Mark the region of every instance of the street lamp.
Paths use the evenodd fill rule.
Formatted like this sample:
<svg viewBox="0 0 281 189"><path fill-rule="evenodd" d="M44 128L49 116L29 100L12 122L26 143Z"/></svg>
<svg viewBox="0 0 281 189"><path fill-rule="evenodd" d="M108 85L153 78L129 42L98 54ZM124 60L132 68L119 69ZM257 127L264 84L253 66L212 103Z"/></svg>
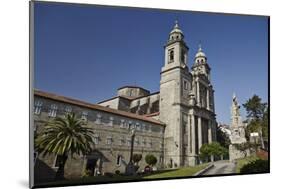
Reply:
<svg viewBox="0 0 281 189"><path fill-rule="evenodd" d="M130 157L128 165L126 167L126 175L134 175L135 173L135 168L133 162L133 153L134 143L135 133L135 129L132 129L131 132L131 142L130 153Z"/></svg>

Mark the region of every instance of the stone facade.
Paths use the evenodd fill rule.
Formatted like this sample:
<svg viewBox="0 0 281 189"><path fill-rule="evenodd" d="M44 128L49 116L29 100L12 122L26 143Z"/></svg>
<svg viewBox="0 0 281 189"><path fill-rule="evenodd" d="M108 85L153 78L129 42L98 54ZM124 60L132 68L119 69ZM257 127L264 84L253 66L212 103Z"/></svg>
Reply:
<svg viewBox="0 0 281 189"><path fill-rule="evenodd" d="M134 153L139 153L143 155L141 162L139 162L140 170L144 169L145 163L144 158L146 154L153 154L158 159L157 168L163 168L164 144L164 132L165 126L163 123L148 117L144 117L129 113L115 110L105 107L84 102L40 91L35 91L34 98L34 129L35 133L40 133L46 122L58 116L63 116L69 112L74 112L77 116L86 121L88 126L93 128L95 134L94 138L95 144L95 148L93 152L87 156L79 157L69 158L66 164L65 173L68 178L81 176L86 169L92 169L97 172L101 173L110 172L114 173L117 170L124 172L126 165L129 161L131 140L130 135L130 129L134 128L136 130L136 134L134 144ZM50 169L56 170L56 156L48 156L44 157L40 156L36 159L39 167L39 162L43 161ZM37 178L38 181L42 178Z"/></svg>
<svg viewBox="0 0 281 189"><path fill-rule="evenodd" d="M153 93L140 87L134 86L127 86L119 88L117 92L117 96L101 102L97 104L91 104L73 99L39 91L35 91L34 98L34 110L35 132L40 132L40 128L44 127L43 123L57 116L62 116L68 112L74 112L82 118L87 120L87 124L93 128L96 134L95 138L96 146L92 154L84 157L77 157L73 159L69 159L66 164L66 172L68 177L73 177L80 176L86 168L92 168L97 172L114 172L117 170L124 172L126 164L128 163L130 150L129 128L136 128L136 136L134 146L134 153L141 153L143 158L139 165L141 170L145 165L144 158L147 153L154 154L158 160L157 166L160 168L167 167L175 168L185 166L193 166L199 163L198 157L200 148L204 143L210 143L216 140L216 119L214 99L214 91L211 83L210 68L207 62L207 58L200 45L192 66L188 66L188 54L189 48L184 40L184 35L177 22L169 35L168 40L164 47L165 53L165 61L161 70L160 91ZM45 163L53 169L55 169L56 157L51 156L45 158L39 157L39 160Z"/></svg>

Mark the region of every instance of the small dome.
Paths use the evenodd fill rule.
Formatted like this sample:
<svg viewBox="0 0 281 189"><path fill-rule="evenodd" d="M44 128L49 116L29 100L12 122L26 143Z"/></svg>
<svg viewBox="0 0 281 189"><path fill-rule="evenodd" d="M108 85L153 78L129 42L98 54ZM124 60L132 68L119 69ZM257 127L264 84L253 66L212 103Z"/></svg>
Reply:
<svg viewBox="0 0 281 189"><path fill-rule="evenodd" d="M199 47L198 51L195 56L195 58L202 57L206 57L205 53L202 51L201 45L199 45Z"/></svg>
<svg viewBox="0 0 281 189"><path fill-rule="evenodd" d="M183 33L181 29L179 27L177 19L175 22L175 25L173 29L170 33L170 34L175 33L181 33L183 36Z"/></svg>

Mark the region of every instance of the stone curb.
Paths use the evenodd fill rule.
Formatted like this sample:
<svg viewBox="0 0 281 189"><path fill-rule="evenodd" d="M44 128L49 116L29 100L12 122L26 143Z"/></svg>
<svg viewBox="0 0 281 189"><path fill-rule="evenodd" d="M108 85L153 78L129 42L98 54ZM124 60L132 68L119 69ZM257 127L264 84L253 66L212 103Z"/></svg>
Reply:
<svg viewBox="0 0 281 189"><path fill-rule="evenodd" d="M195 176L199 176L203 174L215 166L213 165L215 164L211 164L209 165L205 168L201 170L194 174L192 175Z"/></svg>

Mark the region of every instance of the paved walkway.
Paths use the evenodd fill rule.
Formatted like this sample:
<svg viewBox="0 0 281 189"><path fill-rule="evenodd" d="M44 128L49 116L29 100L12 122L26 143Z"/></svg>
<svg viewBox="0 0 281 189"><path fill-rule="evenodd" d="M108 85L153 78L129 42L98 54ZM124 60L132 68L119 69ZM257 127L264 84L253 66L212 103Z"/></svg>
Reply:
<svg viewBox="0 0 281 189"><path fill-rule="evenodd" d="M202 175L211 175L224 174L228 174L235 173L235 167L236 167L234 163L232 162L230 162L227 160L223 161L218 161L214 162L214 167L209 170Z"/></svg>

